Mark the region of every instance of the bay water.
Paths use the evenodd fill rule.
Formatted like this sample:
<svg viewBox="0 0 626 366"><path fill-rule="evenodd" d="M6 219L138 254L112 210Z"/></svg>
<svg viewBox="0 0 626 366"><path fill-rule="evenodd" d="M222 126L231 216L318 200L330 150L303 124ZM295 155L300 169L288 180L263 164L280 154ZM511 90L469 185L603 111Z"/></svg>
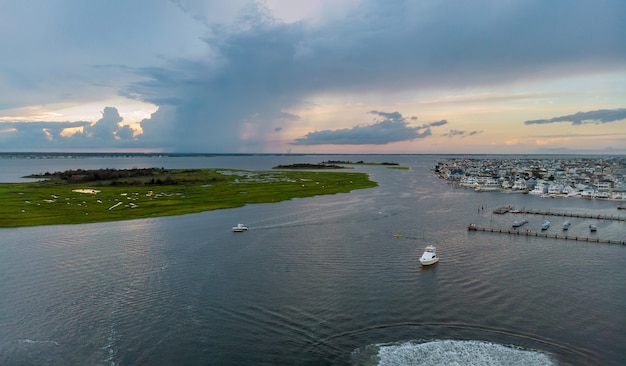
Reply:
<svg viewBox="0 0 626 366"><path fill-rule="evenodd" d="M494 208L511 205L517 208L618 215L616 201L563 198L546 199L530 195L466 190L453 187L430 171L441 155L245 155L241 156L149 157L96 157L37 159L0 159L0 182L17 182L23 175L74 169L150 167L180 168L215 167L268 170L274 165L332 160L400 163L411 170L396 170L381 166L357 166L354 170L368 173L380 185L373 189L179 216L93 224L0 229L0 365L500 365L622 365L626 363L626 246L468 231L467 224L507 229L518 216L493 214ZM626 240L626 221L594 220L599 238ZM421 267L418 260L426 245L436 245L441 260L435 266ZM572 218L568 235L589 236L590 219ZM529 214L527 228L538 231L545 217ZM549 233L560 233L562 218L552 218ZM251 228L247 232L233 233L230 228L240 222Z"/></svg>

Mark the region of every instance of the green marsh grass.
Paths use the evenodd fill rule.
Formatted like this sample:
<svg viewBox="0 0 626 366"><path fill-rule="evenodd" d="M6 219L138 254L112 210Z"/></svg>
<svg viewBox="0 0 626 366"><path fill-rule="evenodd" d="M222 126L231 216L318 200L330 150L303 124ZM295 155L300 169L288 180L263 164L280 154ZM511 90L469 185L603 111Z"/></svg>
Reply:
<svg viewBox="0 0 626 366"><path fill-rule="evenodd" d="M162 172L157 175L87 183L66 183L54 180L23 183L0 183L0 227L13 227L102 222L184 214L243 206L247 204L278 202L290 199L349 192L356 189L372 188L378 185L365 173L326 171L254 171L227 169L175 169ZM98 193L82 193L76 190L92 190ZM154 181L171 183L155 185Z"/></svg>

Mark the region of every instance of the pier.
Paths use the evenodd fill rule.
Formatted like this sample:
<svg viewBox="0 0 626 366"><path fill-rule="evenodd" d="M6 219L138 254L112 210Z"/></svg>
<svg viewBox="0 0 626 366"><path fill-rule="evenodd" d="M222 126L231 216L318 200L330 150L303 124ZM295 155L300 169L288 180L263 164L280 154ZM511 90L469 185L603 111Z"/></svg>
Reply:
<svg viewBox="0 0 626 366"><path fill-rule="evenodd" d="M522 231L515 229L504 229L481 227L474 224L468 224L468 231L478 231L513 235L538 237L559 239L589 242L597 243L616 244L626 245L626 241L604 239L593 237L572 236L546 233L527 230Z"/></svg>
<svg viewBox="0 0 626 366"><path fill-rule="evenodd" d="M585 218L603 220L626 221L626 216L614 215L593 214L585 213L562 212L558 212L537 210L531 210L519 209L514 213L539 215L554 216L566 217Z"/></svg>

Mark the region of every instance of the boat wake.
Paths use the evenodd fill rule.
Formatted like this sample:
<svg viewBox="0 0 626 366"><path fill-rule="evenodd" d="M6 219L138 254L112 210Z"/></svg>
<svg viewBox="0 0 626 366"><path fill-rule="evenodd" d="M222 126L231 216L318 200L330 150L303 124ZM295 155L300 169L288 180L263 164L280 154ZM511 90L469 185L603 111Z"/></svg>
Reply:
<svg viewBox="0 0 626 366"><path fill-rule="evenodd" d="M19 338L18 343L29 344L49 344L57 346L60 344L56 341L52 340L38 340L24 339L20 339Z"/></svg>
<svg viewBox="0 0 626 366"><path fill-rule="evenodd" d="M537 351L524 349L515 346L472 340L468 341L452 340L432 340L423 342L414 341L388 344L376 344L357 349L352 354L352 360L354 364L362 364L382 366L395 365L411 366L428 365L514 365L553 366L558 364L548 355Z"/></svg>

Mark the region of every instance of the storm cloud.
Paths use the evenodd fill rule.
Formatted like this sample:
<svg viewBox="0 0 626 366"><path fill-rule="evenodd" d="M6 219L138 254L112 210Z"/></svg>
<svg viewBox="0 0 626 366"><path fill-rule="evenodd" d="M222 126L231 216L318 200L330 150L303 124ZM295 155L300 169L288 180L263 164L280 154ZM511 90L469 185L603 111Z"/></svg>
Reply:
<svg viewBox="0 0 626 366"><path fill-rule="evenodd" d="M625 72L626 45L621 36L626 28L626 2L605 2L524 0L502 2L498 1L444 2L363 0L338 4L327 0L306 2L317 11L282 20L278 10L295 9L286 2L243 0L212 2L189 0L153 0L93 2L70 0L52 4L44 0L1 2L0 13L7 15L1 25L0 49L7 50L0 59L0 119L6 121L19 110L56 105L77 105L104 101L97 108L121 106L107 102L112 98L154 105L136 131L110 113L95 123L76 122L82 131L60 135L65 125L51 126L0 125L1 149L31 145L40 148L129 147L184 152L271 152L270 140L278 146L330 144L385 144L431 137L433 128L448 123L444 120L417 126L393 112L378 112L379 122L356 125L338 111L335 130L316 130L315 122L302 120L306 108L319 102L337 100L362 107L363 114L374 108L416 110L419 100L453 96L460 90L477 90L575 78L607 72ZM306 122L309 133L298 138L289 133ZM480 131L459 133L457 128L445 136L470 136ZM561 122L554 119L524 122L530 124ZM605 120L586 117L573 124ZM444 110L439 118L453 119Z"/></svg>
<svg viewBox="0 0 626 366"><path fill-rule="evenodd" d="M214 28L204 40L214 57L192 60L173 60L168 66L144 68L138 70L147 80L131 84L124 92L160 106L168 106L168 118L160 118L159 113L141 124L146 135L138 137L141 142L151 135L168 135L174 150L219 151L258 145L265 134L275 130L284 110L301 105L311 95L318 93L359 93L371 91L399 92L415 88L428 89L504 84L524 79L554 77L585 68L600 61L616 66L626 53L626 47L610 38L603 44L593 40L608 30L577 26L589 16L580 5L573 4L568 17L563 17L560 6L543 2L541 12L536 11L536 3L520 2L502 6L491 16L474 4L457 3L455 8L433 4L425 8L410 2L387 2L365 1L347 17L336 21L313 23L300 22L288 24L279 21L262 6L249 7L244 17L246 24L238 28ZM333 130L313 131L290 142L294 145L329 144L383 144L429 136L430 130L419 131L389 116L388 120L371 125ZM256 133L245 136L244 130L252 125ZM344 126L349 121L337 121ZM527 26L533 24L532 32Z"/></svg>

